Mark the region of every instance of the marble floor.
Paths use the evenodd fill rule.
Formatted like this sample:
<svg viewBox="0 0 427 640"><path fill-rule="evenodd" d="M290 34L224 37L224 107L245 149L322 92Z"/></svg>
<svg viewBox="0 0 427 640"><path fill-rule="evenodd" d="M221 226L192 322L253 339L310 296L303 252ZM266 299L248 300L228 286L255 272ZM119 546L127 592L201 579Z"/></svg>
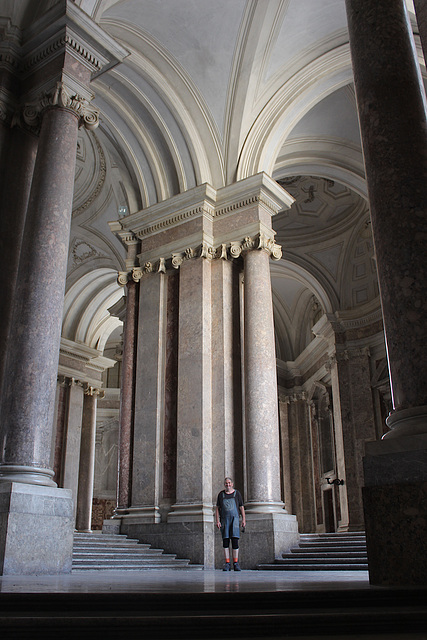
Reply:
<svg viewBox="0 0 427 640"><path fill-rule="evenodd" d="M85 571L64 575L0 576L0 626L4 640L52 640L56 639L105 640L121 638L140 640L141 636L148 640L203 640L220 637L224 640L250 639L261 640L427 640L425 602L425 595L418 592L370 586L367 571L323 572L251 571L233 572L169 569L134 571Z"/></svg>
<svg viewBox="0 0 427 640"><path fill-rule="evenodd" d="M368 571L329 572L316 571L310 572L258 571L226 572L215 570L145 570L124 572L112 571L85 571L64 575L46 576L42 575L30 576L0 576L0 592L9 593L96 593L112 592L150 593L256 592L264 592L318 590L375 589L369 585Z"/></svg>

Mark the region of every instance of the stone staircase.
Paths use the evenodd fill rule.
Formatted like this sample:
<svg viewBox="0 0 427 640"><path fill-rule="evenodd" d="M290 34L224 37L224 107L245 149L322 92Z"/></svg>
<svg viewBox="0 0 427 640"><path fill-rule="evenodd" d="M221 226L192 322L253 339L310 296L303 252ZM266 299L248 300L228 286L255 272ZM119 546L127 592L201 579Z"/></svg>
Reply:
<svg viewBox="0 0 427 640"><path fill-rule="evenodd" d="M101 532L92 532L88 533L74 532L72 572L108 570L123 571L132 571L152 569L186 569L199 570L204 568L200 565L191 565L188 559L178 559L175 554L164 553L162 549L151 548L150 544L141 544L138 540L130 539L126 535L116 534L105 534Z"/></svg>
<svg viewBox="0 0 427 640"><path fill-rule="evenodd" d="M345 533L305 534L301 534L299 545L291 549L289 553L283 554L282 558L276 560L270 564L259 564L258 569L262 570L305 571L367 571L368 567L365 532Z"/></svg>

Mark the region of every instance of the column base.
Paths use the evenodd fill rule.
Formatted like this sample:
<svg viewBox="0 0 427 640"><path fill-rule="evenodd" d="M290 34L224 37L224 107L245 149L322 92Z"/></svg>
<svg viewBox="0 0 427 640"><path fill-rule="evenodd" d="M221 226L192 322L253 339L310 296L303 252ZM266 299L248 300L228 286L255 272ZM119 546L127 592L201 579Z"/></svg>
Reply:
<svg viewBox="0 0 427 640"><path fill-rule="evenodd" d="M72 565L73 533L73 503L70 490L39 486L32 484L1 482L0 487L0 575L16 575L55 574L70 573Z"/></svg>
<svg viewBox="0 0 427 640"><path fill-rule="evenodd" d="M252 513L257 514L272 514L270 513L286 514L285 504L282 502L273 502L253 501L249 501L245 503L245 510L247 514Z"/></svg>
<svg viewBox="0 0 427 640"><path fill-rule="evenodd" d="M116 509L113 518L116 519L118 518L127 520L133 522L149 524L156 524L161 522L161 516L159 507L153 506L144 506L142 507L129 507L125 509Z"/></svg>
<svg viewBox="0 0 427 640"><path fill-rule="evenodd" d="M240 542L239 561L243 569L256 569L259 564L266 563L272 563L276 558L280 558L282 554L288 552L292 547L297 546L300 538L296 516L282 511L282 513L260 513L246 512L246 527L245 532L241 534ZM223 561L222 542L220 534L217 546L217 566L221 566Z"/></svg>
<svg viewBox="0 0 427 640"><path fill-rule="evenodd" d="M29 484L52 487L57 487L57 483L53 481L54 471L50 469L21 465L2 464L0 466L0 482L18 483Z"/></svg>
<svg viewBox="0 0 427 640"><path fill-rule="evenodd" d="M411 483L366 487L362 488L365 512L365 524L368 556L369 578L371 584L381 586L396 586L427 585L427 481L422 483Z"/></svg>
<svg viewBox="0 0 427 640"><path fill-rule="evenodd" d="M391 438L367 444L364 463L365 486L362 490L363 496L368 556L369 576L371 584L385 586L427 585L427 434L396 438Z"/></svg>
<svg viewBox="0 0 427 640"><path fill-rule="evenodd" d="M387 440L402 437L425 434L427 433L427 406L420 406L407 409L400 410L390 413L386 421L387 426L392 430L383 435L383 440Z"/></svg>
<svg viewBox="0 0 427 640"><path fill-rule="evenodd" d="M121 520L120 533L125 534L140 541L162 549L167 553L174 553L179 558L189 559L191 563L203 565L205 569L214 569L214 526L213 522L188 521L151 524L138 523L125 517ZM102 529L107 531L107 527Z"/></svg>
<svg viewBox="0 0 427 640"><path fill-rule="evenodd" d="M168 523L179 522L200 522L213 523L214 519L212 505L207 505L198 503L200 504L176 504L172 506L171 510L168 514L167 519Z"/></svg>

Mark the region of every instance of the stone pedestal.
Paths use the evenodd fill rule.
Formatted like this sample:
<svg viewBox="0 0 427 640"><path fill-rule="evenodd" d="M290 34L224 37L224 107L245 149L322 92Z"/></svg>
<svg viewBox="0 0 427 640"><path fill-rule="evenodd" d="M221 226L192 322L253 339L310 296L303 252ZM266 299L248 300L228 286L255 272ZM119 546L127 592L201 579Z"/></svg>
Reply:
<svg viewBox="0 0 427 640"><path fill-rule="evenodd" d="M184 520L180 522L173 522L153 524L143 524L136 518L134 523L131 516L123 516L121 523L120 532L149 544L156 548L161 548L167 553L174 553L179 558L190 559L192 564L198 564L203 565L205 569L213 569L215 565L214 556L215 528L213 522L200 521L200 515L196 521Z"/></svg>
<svg viewBox="0 0 427 640"><path fill-rule="evenodd" d="M73 505L70 490L19 483L0 483L0 575L27 574L29 575L71 573L73 537Z"/></svg>
<svg viewBox="0 0 427 640"><path fill-rule="evenodd" d="M369 443L364 460L365 485L363 489L370 582L377 585L427 585L426 527L427 523L427 435L417 435L404 438L385 440L378 442Z"/></svg>

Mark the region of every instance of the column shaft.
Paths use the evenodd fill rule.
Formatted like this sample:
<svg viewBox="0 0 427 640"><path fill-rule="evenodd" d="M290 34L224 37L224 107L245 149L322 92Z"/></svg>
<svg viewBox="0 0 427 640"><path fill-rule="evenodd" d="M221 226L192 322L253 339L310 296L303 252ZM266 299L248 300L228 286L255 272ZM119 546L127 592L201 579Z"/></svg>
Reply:
<svg viewBox="0 0 427 640"><path fill-rule="evenodd" d="M17 285L4 392L2 425L0 478L55 486L49 466L62 315L74 181L78 123L77 117L65 109L48 109L44 114L27 215Z"/></svg>
<svg viewBox="0 0 427 640"><path fill-rule="evenodd" d="M9 342L8 337L13 311L13 301L16 290L20 253L30 190L37 150L38 140L36 136L26 132L19 127L15 127L8 132L8 143L2 151L2 158L5 157L4 168L2 172L0 228L0 316L2 320L0 327L0 390L2 386Z"/></svg>
<svg viewBox="0 0 427 640"><path fill-rule="evenodd" d="M180 278L178 382L177 469L177 481L176 504L173 512L169 514L169 520L178 517L184 520L206 520L213 521L212 504L212 417L211 392L211 262L202 258L185 261L180 268Z"/></svg>
<svg viewBox="0 0 427 640"><path fill-rule="evenodd" d="M246 441L247 451L247 501L249 510L265 510L270 511L283 510L280 483L280 459L276 365L272 299L269 263L269 254L263 250L254 250L246 252L244 260L244 298L245 396Z"/></svg>
<svg viewBox="0 0 427 640"><path fill-rule="evenodd" d="M97 396L99 392L89 387L85 392L83 406L81 440L79 470L79 482L77 500L76 529L80 531L91 531L91 524L95 459L96 419Z"/></svg>
<svg viewBox="0 0 427 640"><path fill-rule="evenodd" d="M343 531L353 531L362 530L364 526L364 520L361 487L364 485L362 460L366 442L374 440L376 436L370 379L369 354L363 349L337 352L331 367L331 380L333 401L336 459L338 479L344 479L344 484L339 486L340 516L339 529Z"/></svg>
<svg viewBox="0 0 427 640"><path fill-rule="evenodd" d="M424 584L427 570L426 556L425 507L427 409L427 343L425 336L427 323L425 239L427 235L427 136L426 99L404 0L346 0L351 50L373 230L394 408L386 423L392 428L382 441L367 444L364 462L364 481L363 496L370 579L372 584L396 585Z"/></svg>
<svg viewBox="0 0 427 640"><path fill-rule="evenodd" d="M422 413L423 426L413 429L423 432L427 430L427 342L424 335L427 322L426 288L427 266L425 258L425 239L427 232L427 183L425 179L427 171L427 130L425 96L404 0L346 0L351 50L374 238L394 405L395 411L408 410L410 414Z"/></svg>
<svg viewBox="0 0 427 640"><path fill-rule="evenodd" d="M153 273L143 277L139 283L141 304L139 310L138 330L137 379L137 386L135 394L135 407L133 452L132 497L131 506L133 515L137 514L143 522L151 523L160 521L159 505L161 488L162 446L164 418L165 335L166 323L167 277L162 273Z"/></svg>
<svg viewBox="0 0 427 640"><path fill-rule="evenodd" d="M215 427L212 434L213 444L213 475L215 488L221 487L226 476L232 477L236 487L243 487L243 462L241 454L242 448L242 383L240 353L240 346L239 267L229 260L217 260L212 263L212 307L215 311L215 320L212 324L212 423Z"/></svg>
<svg viewBox="0 0 427 640"><path fill-rule="evenodd" d="M119 451L118 473L117 504L118 509L125 509L130 506L132 459L132 446L135 388L135 357L137 322L138 292L138 285L133 281L129 281L127 285L126 314L124 326L121 389L120 404Z"/></svg>

